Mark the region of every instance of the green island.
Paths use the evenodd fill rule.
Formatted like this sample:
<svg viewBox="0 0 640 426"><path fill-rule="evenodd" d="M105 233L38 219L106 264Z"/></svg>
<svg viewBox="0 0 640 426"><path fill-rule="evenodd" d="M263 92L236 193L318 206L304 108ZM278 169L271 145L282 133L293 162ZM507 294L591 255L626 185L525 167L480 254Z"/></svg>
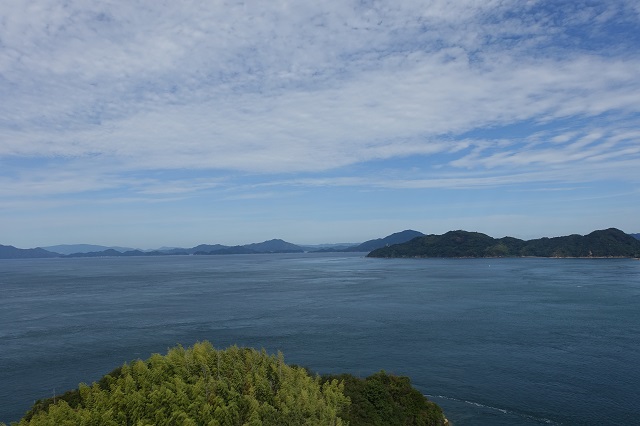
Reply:
<svg viewBox="0 0 640 426"><path fill-rule="evenodd" d="M138 360L117 368L91 385L80 384L79 388L56 397L37 401L21 420L11 425L101 425L198 425L219 426L244 425L248 426L349 425L443 425L448 424L440 408L412 387L408 378L389 375L382 371L363 379L348 374L323 376L313 375L303 367L285 364L283 354L270 355L263 351L233 346L224 350L217 350L207 341L186 349L180 346L170 349L166 355L155 354L145 361Z"/></svg>
<svg viewBox="0 0 640 426"><path fill-rule="evenodd" d="M539 257L562 258L640 258L640 240L633 237L616 228L611 228L604 230L598 230L586 235L572 235L559 237L535 239L527 241L511 237L505 237L497 239L482 233L458 230L448 232L442 235L428 235L416 237L407 242L388 246L371 251L367 256L381 258L451 257L466 258L501 257Z"/></svg>

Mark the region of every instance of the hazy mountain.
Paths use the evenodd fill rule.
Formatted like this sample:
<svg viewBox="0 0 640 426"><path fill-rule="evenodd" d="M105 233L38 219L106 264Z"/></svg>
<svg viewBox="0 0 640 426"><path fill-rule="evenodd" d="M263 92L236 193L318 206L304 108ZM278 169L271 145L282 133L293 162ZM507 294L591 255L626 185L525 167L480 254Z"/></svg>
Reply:
<svg viewBox="0 0 640 426"><path fill-rule="evenodd" d="M46 250L42 248L22 249L17 248L13 246L0 245L0 259L10 259L33 258L45 258L60 257L59 253L54 253Z"/></svg>
<svg viewBox="0 0 640 426"><path fill-rule="evenodd" d="M153 252L158 252L165 255L185 255L194 254L194 252L190 250L192 250L193 249L181 248L159 248L161 249L153 250Z"/></svg>
<svg viewBox="0 0 640 426"><path fill-rule="evenodd" d="M329 243L325 244L305 245L299 245L304 250L309 252L322 251L320 250L329 251L338 251L354 246L358 245L359 243L350 242L352 243Z"/></svg>
<svg viewBox="0 0 640 426"><path fill-rule="evenodd" d="M441 235L428 235L413 239L405 243L377 249L367 255L371 257L518 257L523 256L546 257L640 257L640 241L615 228L595 231L585 236L577 235L549 238L543 238L526 241L511 237L496 239L482 233L462 231L451 231Z"/></svg>
<svg viewBox="0 0 640 426"><path fill-rule="evenodd" d="M219 250L228 248L230 246L227 246L219 244L212 244L214 245L206 244L200 244L200 245L193 247L189 249L176 249L171 251L171 252L175 252L178 250L186 250L186 252L190 254L194 254L197 252L201 252L206 253Z"/></svg>
<svg viewBox="0 0 640 426"><path fill-rule="evenodd" d="M299 246L285 241L280 239L274 239L262 242L244 245L245 248L252 250L259 253L297 253L305 251Z"/></svg>
<svg viewBox="0 0 640 426"><path fill-rule="evenodd" d="M134 256L177 255L212 255L235 254L279 253L286 253L301 252L305 251L300 246L278 239L272 240L240 246L227 246L219 244L203 244L190 248L171 248L164 250L157 250L146 252L138 250L117 251L113 249L109 249L89 252L73 253L68 257L88 257L123 256L127 257Z"/></svg>
<svg viewBox="0 0 640 426"><path fill-rule="evenodd" d="M85 258L83 257L105 257L122 256L123 253L114 249L106 249L106 250L87 252L82 252L72 253L65 256L74 258L79 257Z"/></svg>
<svg viewBox="0 0 640 426"><path fill-rule="evenodd" d="M209 254L244 254L267 253L275 253L304 252L303 248L294 244L278 239L274 239L268 241L236 246L227 246L219 244L203 244L190 248L175 248L168 250L160 250L166 254L181 254L185 253L202 255Z"/></svg>
<svg viewBox="0 0 640 426"><path fill-rule="evenodd" d="M227 248L229 247L224 245L218 244L201 244L192 248L170 247L162 247L152 251L168 255L190 255L198 253L206 253L223 249Z"/></svg>
<svg viewBox="0 0 640 426"><path fill-rule="evenodd" d="M196 255L216 255L239 254L258 254L259 252L250 249L245 246L233 246L231 247L226 247L219 249L207 252L200 251L193 253Z"/></svg>
<svg viewBox="0 0 640 426"><path fill-rule="evenodd" d="M635 238L640 240L640 233L635 233L631 234L628 234Z"/></svg>
<svg viewBox="0 0 640 426"><path fill-rule="evenodd" d="M165 255L167 254L156 250L152 251L130 250L122 253L122 256L130 257L133 256L160 256Z"/></svg>
<svg viewBox="0 0 640 426"><path fill-rule="evenodd" d="M133 250L133 248L119 247L116 246L110 247L98 245L86 244L61 244L63 245L58 245L43 247L45 250L61 254L66 255L77 253L81 253L98 252L110 249L116 250L122 252Z"/></svg>
<svg viewBox="0 0 640 426"><path fill-rule="evenodd" d="M79 257L83 258L90 257L129 257L152 256L158 256L167 255L166 253L158 251L154 251L146 252L139 250L130 250L122 252L118 251L114 249L108 249L100 251L81 253L74 253L64 256L67 257L77 258Z"/></svg>
<svg viewBox="0 0 640 426"><path fill-rule="evenodd" d="M394 233L383 238L375 239L367 241L356 246L350 247L343 251L360 252L367 252L390 245L404 243L413 239L424 235L423 233L413 230L405 230L400 232Z"/></svg>

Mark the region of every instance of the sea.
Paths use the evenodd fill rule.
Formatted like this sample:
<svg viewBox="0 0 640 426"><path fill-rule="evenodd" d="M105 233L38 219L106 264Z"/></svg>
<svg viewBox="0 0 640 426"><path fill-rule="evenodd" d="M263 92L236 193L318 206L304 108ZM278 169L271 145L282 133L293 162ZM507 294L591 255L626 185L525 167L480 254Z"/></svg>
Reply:
<svg viewBox="0 0 640 426"><path fill-rule="evenodd" d="M286 254L0 260L0 422L17 421L36 400L61 394L83 382L89 384L123 363L146 358L181 343L185 347L206 339L219 349L234 345L284 352L285 362L305 366L318 374L345 372L364 377L380 370L409 377L416 388L442 407L452 425L640 425L640 261L631 259L554 259L532 258L479 259L373 259L361 253Z"/></svg>

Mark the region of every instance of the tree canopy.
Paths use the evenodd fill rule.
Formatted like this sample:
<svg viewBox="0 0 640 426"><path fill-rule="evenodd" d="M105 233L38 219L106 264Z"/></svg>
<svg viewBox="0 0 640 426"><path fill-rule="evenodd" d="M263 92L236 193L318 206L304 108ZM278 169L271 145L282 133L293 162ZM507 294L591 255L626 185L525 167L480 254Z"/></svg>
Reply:
<svg viewBox="0 0 640 426"><path fill-rule="evenodd" d="M215 350L210 343L204 342L187 349L180 346L169 350L166 356L155 354L145 361L140 360L122 366L91 385L81 384L78 390L67 393L55 401L48 400L36 404L18 424L35 426L86 425L106 426L111 425L206 425L210 426L243 425L252 426L265 425L345 425L337 413L350 401L343 395L343 385L337 379L321 383L319 377L311 377L304 368L285 365L282 354L270 355L263 351L233 346L225 350Z"/></svg>
<svg viewBox="0 0 640 426"><path fill-rule="evenodd" d="M180 346L170 349L166 355L155 354L145 361L139 360L120 366L91 385L82 384L76 389L57 397L38 401L15 426L108 425L146 426L155 425L260 426L348 425L445 425L446 421L440 408L411 386L408 378L391 376L381 371L363 380L347 374L322 377L310 374L305 368L285 364L283 354L269 355L264 351L234 346L224 350L217 350L207 341L186 349Z"/></svg>
<svg viewBox="0 0 640 426"><path fill-rule="evenodd" d="M337 379L344 384L344 393L350 399L351 404L344 407L340 414L343 419L348 421L350 425L385 426L400 426L413 425L436 426L448 424L440 407L426 398L416 389L411 386L409 377L395 376L381 371L363 379L347 374L324 376L325 382Z"/></svg>

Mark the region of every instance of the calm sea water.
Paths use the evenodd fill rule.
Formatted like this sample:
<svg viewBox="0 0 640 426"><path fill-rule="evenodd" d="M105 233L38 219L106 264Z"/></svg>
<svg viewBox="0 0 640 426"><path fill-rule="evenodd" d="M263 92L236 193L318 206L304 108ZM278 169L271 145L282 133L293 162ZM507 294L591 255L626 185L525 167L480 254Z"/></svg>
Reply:
<svg viewBox="0 0 640 426"><path fill-rule="evenodd" d="M635 260L532 259L446 259L400 260L366 259L361 255L299 254L131 258L0 260L0 421L16 421L34 401L94 381L125 361L165 352L170 346L208 340L221 349L233 344L284 351L286 362L304 365L319 373L348 372L364 376L380 370L410 376L414 385L442 407L455 425L632 424L640 423L640 262Z"/></svg>

